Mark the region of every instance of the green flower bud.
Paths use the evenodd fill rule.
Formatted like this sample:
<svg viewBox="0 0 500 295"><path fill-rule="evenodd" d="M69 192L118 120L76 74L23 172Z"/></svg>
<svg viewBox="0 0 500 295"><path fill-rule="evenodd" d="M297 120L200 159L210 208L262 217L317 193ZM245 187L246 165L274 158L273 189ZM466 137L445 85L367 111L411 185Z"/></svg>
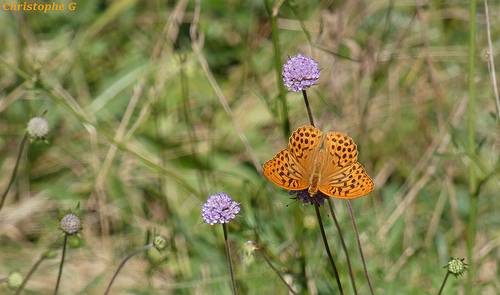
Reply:
<svg viewBox="0 0 500 295"><path fill-rule="evenodd" d="M79 238L81 237L79 237L74 236L76 237L71 238L70 243L69 242L70 247L74 248L78 248L82 246L83 242L83 239Z"/></svg>
<svg viewBox="0 0 500 295"><path fill-rule="evenodd" d="M23 281L23 277L20 272L15 271L17 272L13 272L8 276L7 285L10 290L16 290L22 285Z"/></svg>
<svg viewBox="0 0 500 295"><path fill-rule="evenodd" d="M154 238L153 243L154 247L160 252L166 249L167 245L167 238L161 235L156 235Z"/></svg>
<svg viewBox="0 0 500 295"><path fill-rule="evenodd" d="M464 262L465 259L460 259L456 258L456 259L451 258L451 259L445 267L446 268L447 267L449 272L457 277L457 276L461 276L468 270L467 268L467 264L465 263Z"/></svg>

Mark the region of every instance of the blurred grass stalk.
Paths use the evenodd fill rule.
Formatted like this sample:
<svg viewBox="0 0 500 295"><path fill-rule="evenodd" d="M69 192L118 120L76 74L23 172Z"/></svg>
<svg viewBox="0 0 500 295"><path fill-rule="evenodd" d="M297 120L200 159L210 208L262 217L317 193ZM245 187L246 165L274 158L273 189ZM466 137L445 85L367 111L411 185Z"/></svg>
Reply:
<svg viewBox="0 0 500 295"><path fill-rule="evenodd" d="M477 184L475 169L475 161L473 161L475 150L475 124L474 120L475 102L475 86L474 82L475 68L476 42L476 0L470 0L469 47L469 62L468 85L468 144L469 168L468 172L469 176L469 197L470 201L469 222L469 232L467 238L467 259L470 265L470 270L467 281L466 288L466 294L472 294L473 282L475 275L476 266L473 260L473 251L475 243L476 224L477 204Z"/></svg>
<svg viewBox="0 0 500 295"><path fill-rule="evenodd" d="M20 160L23 153L24 148L27 143L28 135L26 132L21 143L18 151L18 155L16 159L16 161L11 177L7 186L5 189L4 193L0 197L0 211L2 210L5 200L6 199L11 186L14 181L18 166L19 166Z"/></svg>
<svg viewBox="0 0 500 295"><path fill-rule="evenodd" d="M76 109L62 97L55 94L52 87L46 85L43 80L37 78L36 83L37 87L44 90L53 100L57 104L63 107L75 116L80 122L88 127L93 127L98 133L106 138L111 145L115 145L119 149L124 152L126 152L141 160L146 165L151 168L155 169L170 177L176 181L190 192L197 196L201 196L202 195L181 177L179 172L175 171L173 167L169 167L168 169L161 165L158 159L153 158L141 150L137 150L137 148L129 146L127 141L120 141L115 139L115 136L101 128L97 123L92 121L80 108ZM33 81L29 74L28 74L17 67L13 66L0 56L0 64L2 64L6 67L14 72L27 81Z"/></svg>
<svg viewBox="0 0 500 295"><path fill-rule="evenodd" d="M29 279L31 278L32 274L36 271L39 266L44 260L49 258L51 254L50 253L49 255L50 251L48 251L43 254L40 257L34 264L31 268L26 276L23 281L20 287L15 291L15 295L17 295L21 294L21 293Z"/></svg>
<svg viewBox="0 0 500 295"><path fill-rule="evenodd" d="M264 0L266 9L269 16L273 41L273 45L275 53L275 68L277 80L276 79L277 86L280 92L280 96L282 108L282 124L285 141L286 139L287 141L290 134L290 125L288 115L287 105L286 98L286 91L284 87L283 83L281 83L281 69L282 71L281 52L279 42L278 28L277 23L277 18L279 7L283 1L276 1L274 6L272 6L269 0Z"/></svg>

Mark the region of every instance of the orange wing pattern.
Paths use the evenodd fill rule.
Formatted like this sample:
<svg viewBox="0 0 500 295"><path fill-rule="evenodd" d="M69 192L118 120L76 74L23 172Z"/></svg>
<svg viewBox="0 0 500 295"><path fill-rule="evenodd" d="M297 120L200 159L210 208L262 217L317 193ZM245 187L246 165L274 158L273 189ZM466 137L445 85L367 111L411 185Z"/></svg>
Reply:
<svg viewBox="0 0 500 295"><path fill-rule="evenodd" d="M290 190L302 190L307 189L311 186L310 179L317 164L321 168L320 173L319 191L328 196L343 199L349 199L361 197L371 192L374 187L373 182L357 159L358 151L352 139L346 135L339 132L332 132L327 134L324 145L324 152L320 152L323 134L319 129L311 126L304 126L297 129L289 139L289 149L285 149L280 152L272 159L265 163L263 170L265 176L273 183L282 188ZM315 193L315 184L312 189Z"/></svg>
<svg viewBox="0 0 500 295"><path fill-rule="evenodd" d="M322 142L322 134L320 130L310 126L304 126L297 129L292 135L289 140L289 149L284 149L272 159L265 163L263 170L265 176L276 185L282 188L292 190L302 190L309 187L309 177L316 158L319 152Z"/></svg>
<svg viewBox="0 0 500 295"><path fill-rule="evenodd" d="M361 197L369 193L373 190L374 186L373 182L364 169L357 161L357 147L351 138L346 135L339 132L333 132L327 134L324 145L325 157L321 174L322 178L320 183L319 190L325 194L332 197L346 199L351 199Z"/></svg>

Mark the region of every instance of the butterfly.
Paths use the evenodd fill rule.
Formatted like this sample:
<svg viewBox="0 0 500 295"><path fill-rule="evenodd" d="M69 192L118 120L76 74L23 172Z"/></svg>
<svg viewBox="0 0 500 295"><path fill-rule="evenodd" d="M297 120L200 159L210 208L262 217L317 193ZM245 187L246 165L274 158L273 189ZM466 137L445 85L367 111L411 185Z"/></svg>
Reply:
<svg viewBox="0 0 500 295"><path fill-rule="evenodd" d="M317 128L310 126L304 126L297 129L289 139L289 149L283 149L273 158L265 163L263 167L263 172L267 179L279 187L290 190L297 191L308 189L309 196L313 197L319 192L331 197L345 199L351 199L365 196L373 190L374 186L373 182L357 159L358 151L352 139L346 135L339 132L331 132L326 135L323 150L321 146L323 142L323 133Z"/></svg>

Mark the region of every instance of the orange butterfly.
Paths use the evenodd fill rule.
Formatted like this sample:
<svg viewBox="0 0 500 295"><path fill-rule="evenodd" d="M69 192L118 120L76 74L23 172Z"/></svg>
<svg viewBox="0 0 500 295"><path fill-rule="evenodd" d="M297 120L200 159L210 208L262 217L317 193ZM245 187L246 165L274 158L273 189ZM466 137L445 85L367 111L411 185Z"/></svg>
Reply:
<svg viewBox="0 0 500 295"><path fill-rule="evenodd" d="M289 139L289 149L285 149L278 153L275 157L264 164L263 169L264 175L273 183L282 188L294 191L308 190L308 194L312 198L319 192L331 197L345 199L351 199L364 196L372 191L374 187L373 181L367 174L361 164L357 162L357 148L352 139L346 135L339 132L332 132L327 134L324 144L324 148L320 150L323 140L323 133L317 128L310 126L304 126L297 129Z"/></svg>

